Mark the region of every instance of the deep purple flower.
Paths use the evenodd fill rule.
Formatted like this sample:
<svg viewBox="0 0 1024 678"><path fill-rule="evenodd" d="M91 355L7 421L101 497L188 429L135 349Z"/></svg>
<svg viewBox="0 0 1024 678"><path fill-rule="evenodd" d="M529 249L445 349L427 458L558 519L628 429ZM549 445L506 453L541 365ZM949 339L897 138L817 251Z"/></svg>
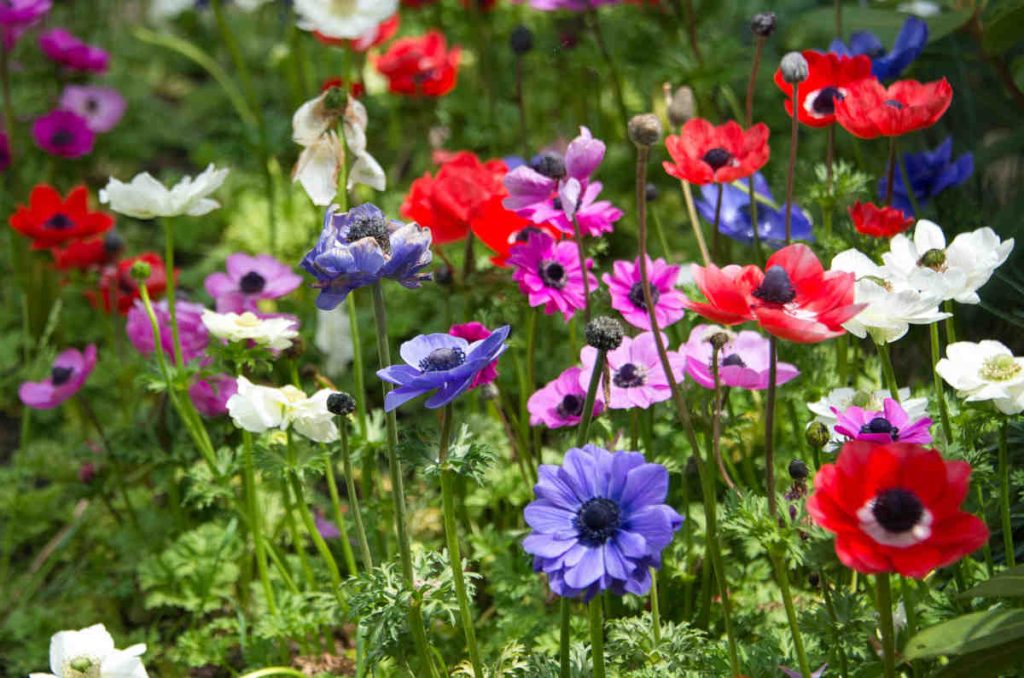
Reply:
<svg viewBox="0 0 1024 678"><path fill-rule="evenodd" d="M89 128L96 133L107 133L116 126L123 116L126 106L125 100L117 90L109 87L90 85L67 85L61 95L60 106L63 110L71 111L84 118Z"/></svg>
<svg viewBox="0 0 1024 678"><path fill-rule="evenodd" d="M842 56L867 55L872 61L872 75L881 80L896 79L920 55L928 41L929 33L927 22L915 16L910 16L905 21L896 39L891 51L887 52L878 37L869 31L857 31L852 34L848 47L842 40L835 38L829 46L829 51Z"/></svg>
<svg viewBox="0 0 1024 678"><path fill-rule="evenodd" d="M385 411L391 411L410 400L430 392L437 391L426 402L426 407L433 409L444 406L470 387L478 374L500 356L508 348L505 343L511 328L506 325L497 329L485 339L470 343L463 338L441 333L420 335L402 344L400 354L406 364L392 365L377 372L378 377L399 387L387 394L385 401Z"/></svg>
<svg viewBox="0 0 1024 678"><path fill-rule="evenodd" d="M204 357L209 340L208 332L202 321L203 305L178 300L175 307L183 360L187 362ZM126 332L131 343L140 353L147 354L154 352L154 338L151 324L142 302L137 300L127 314L126 323ZM174 358L173 339L167 302L163 300L153 305L160 332L160 344L167 358Z"/></svg>
<svg viewBox="0 0 1024 678"><path fill-rule="evenodd" d="M527 295L529 305L534 307L543 305L546 314L552 314L559 310L567 323L577 310L585 307L583 276L576 244L569 240L557 242L549 234L539 231L528 232L526 242L511 249L508 262L516 268L512 278L518 281L521 291ZM593 262L587 259L589 289L591 293L598 288L597 278L589 272Z"/></svg>
<svg viewBox="0 0 1024 678"><path fill-rule="evenodd" d="M11 166L11 153L9 140L6 134L0 131L0 173L5 171Z"/></svg>
<svg viewBox="0 0 1024 678"><path fill-rule="evenodd" d="M82 351L75 349L68 349L59 354L53 362L49 379L37 382L25 382L20 385L18 395L23 404L30 408L44 410L53 409L76 394L87 380L95 365L97 357L97 348L91 343Z"/></svg>
<svg viewBox="0 0 1024 678"><path fill-rule="evenodd" d="M449 330L450 335L464 339L470 342L480 341L489 337L493 333L481 323L474 321L468 323L453 325ZM477 374L470 386L470 390L482 385L493 383L498 378L497 361L496 359L481 370Z"/></svg>
<svg viewBox="0 0 1024 678"><path fill-rule="evenodd" d="M534 570L546 572L551 590L559 596L591 598L605 589L620 595L626 593L645 595L651 587L650 567L659 568L662 550L672 541L673 535L682 525L683 518L665 502L669 479L667 470L659 464L646 462L642 453L622 451L613 453L593 445L569 449L561 466L540 465L535 491L537 498L524 509L524 518L533 531L523 542L524 551L534 556Z"/></svg>
<svg viewBox="0 0 1024 678"><path fill-rule="evenodd" d="M679 350L687 359L687 372L701 387L714 389L714 377L712 369L713 348L709 340L712 335L722 331L732 338L721 348L719 360L719 377L722 385L752 390L764 390L770 385L769 372L769 340L756 332L747 330L735 333L723 328L711 325L700 325L693 328L687 341ZM776 386L782 385L799 375L799 370L792 364L781 362L777 364Z"/></svg>
<svg viewBox="0 0 1024 678"><path fill-rule="evenodd" d="M242 313L246 311L258 313L258 301L276 299L285 296L293 291L301 284L302 280L288 265L267 254L252 256L242 253L235 253L226 258L226 272L216 272L208 275L203 284L208 294L215 299L217 313Z"/></svg>
<svg viewBox="0 0 1024 678"><path fill-rule="evenodd" d="M973 153L965 152L954 160L952 156L952 137L947 137L936 149L903 154L903 160L909 182L919 207L923 206L930 200L945 190L962 184L970 178L974 170ZM892 205L901 210L909 217L915 216L909 196L909 192L903 181L902 173L896 171L893 183ZM887 192L888 178L884 176L879 179L877 188L880 198L884 198Z"/></svg>
<svg viewBox="0 0 1024 678"><path fill-rule="evenodd" d="M585 402L586 390L581 386L583 369L575 366L567 369L555 379L532 394L527 403L531 427L542 424L552 429L576 425L580 422ZM599 388L592 414L597 417L604 409L602 395ZM589 379L589 372L585 376Z"/></svg>
<svg viewBox="0 0 1024 678"><path fill-rule="evenodd" d="M0 46L5 50L10 51L21 36L27 29L41 19L51 8L52 0L0 0Z"/></svg>
<svg viewBox="0 0 1024 678"><path fill-rule="evenodd" d="M613 271L601 277L609 289L612 307L620 312L628 323L643 330L651 330L649 314L645 303L638 257L634 262L624 261L613 262ZM662 259L651 260L648 256L647 268L658 327L663 329L673 324L683 317L685 295L674 286L679 275L680 266L669 265Z"/></svg>
<svg viewBox="0 0 1024 678"><path fill-rule="evenodd" d="M624 337L620 346L606 354L611 374L609 409L647 408L655 403L667 400L671 397L671 391L658 354L654 334L650 332L645 332L634 337ZM587 346L581 350L582 371L579 377L580 388L587 388L596 361L597 349ZM669 350L668 357L676 383L682 382L685 375L686 359L682 354Z"/></svg>
<svg viewBox="0 0 1024 678"><path fill-rule="evenodd" d="M884 444L899 442L927 444L932 440L929 430L933 420L926 417L911 422L908 414L897 401L891 398L886 398L883 403L883 410L879 412L868 411L854 405L843 411L833 407L832 411L837 417L835 432L852 440L860 440Z"/></svg>
<svg viewBox="0 0 1024 678"><path fill-rule="evenodd" d="M33 135L38 147L52 155L65 158L78 158L92 152L95 136L84 118L73 112L62 110L56 110L36 119L33 125Z"/></svg>
<svg viewBox="0 0 1024 678"><path fill-rule="evenodd" d="M72 70L99 73L103 73L108 69L110 57L106 51L98 47L87 44L63 28L55 28L43 32L38 39L40 47L47 57L56 63Z"/></svg>
<svg viewBox="0 0 1024 678"><path fill-rule="evenodd" d="M386 218L379 208L367 203L339 215L332 206L326 213L323 230L316 246L304 256L301 265L318 280L313 285L321 289L315 305L322 310L331 310L343 301L351 291L390 277L409 289L419 287L423 281L430 279L430 274L421 272L432 260L430 230L413 223L406 224Z"/></svg>
<svg viewBox="0 0 1024 678"><path fill-rule="evenodd" d="M227 404L228 399L237 392L237 382L235 378L226 374L218 374L193 381L188 391L189 397L201 415L208 417L216 417L225 415L228 411Z"/></svg>

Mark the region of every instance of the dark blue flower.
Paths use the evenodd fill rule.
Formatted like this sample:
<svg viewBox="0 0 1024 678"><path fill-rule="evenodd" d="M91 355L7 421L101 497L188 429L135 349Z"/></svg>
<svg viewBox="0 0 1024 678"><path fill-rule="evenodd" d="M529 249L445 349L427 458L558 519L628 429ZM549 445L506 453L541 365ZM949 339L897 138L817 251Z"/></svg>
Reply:
<svg viewBox="0 0 1024 678"><path fill-rule="evenodd" d="M974 169L973 156L970 152L964 153L954 160L952 156L952 138L948 138L934 150L915 153L905 153L902 157L909 181L918 205L922 206L947 188L955 187L965 182L972 174ZM893 197L892 204L903 211L907 216L915 217L906 185L903 181L901 173L897 171L894 176ZM887 187L887 177L883 176L878 183L878 195L884 199Z"/></svg>
<svg viewBox="0 0 1024 678"><path fill-rule="evenodd" d="M696 202L696 207L703 218L710 224L714 224L716 203L720 185L723 191L719 227L719 232L732 239L746 243L753 243L754 236L750 211L748 186L745 180L727 184L709 184L701 186L701 197ZM754 178L755 195L757 200L758 235L763 242L785 242L785 205L775 203L772 193L761 173L755 173ZM793 239L813 241L812 223L808 214L794 203L792 213L791 228Z"/></svg>
<svg viewBox="0 0 1024 678"><path fill-rule="evenodd" d="M592 445L567 451L562 466L541 465L535 490L537 498L524 509L525 520L533 531L522 543L526 552L534 556L534 570L546 572L551 590L559 596L589 598L606 589L620 595L627 593L645 595L651 587L650 567L660 567L661 552L670 542L684 520L674 509L664 503L668 488L668 472L661 464L647 463L640 452L611 452Z"/></svg>
<svg viewBox="0 0 1024 678"><path fill-rule="evenodd" d="M385 401L385 411L391 411L413 398L437 390L426 402L426 407L433 409L444 406L470 387L478 373L496 360L508 348L505 343L511 328L507 325L494 330L487 338L472 343L463 338L441 333L420 335L400 346L400 356L406 364L392 365L377 372L378 377L399 387L387 394Z"/></svg>
<svg viewBox="0 0 1024 678"><path fill-rule="evenodd" d="M849 46L837 38L829 45L829 51L843 56L866 55L872 59L872 74L880 80L895 79L919 56L928 40L929 33L927 23L918 17L910 16L906 20L897 37L892 49L887 53L878 37L868 31L860 31L852 33Z"/></svg>
<svg viewBox="0 0 1024 678"><path fill-rule="evenodd" d="M345 213L337 213L332 206L326 213L323 229L317 244L302 260L301 265L318 280L314 285L321 289L315 305L320 309L331 310L341 303L351 291L377 282L385 278L390 278L409 288L419 287L421 282L430 278L430 274L421 272L432 260L430 230L413 223L407 224L387 219L381 210L371 204L363 204Z"/></svg>

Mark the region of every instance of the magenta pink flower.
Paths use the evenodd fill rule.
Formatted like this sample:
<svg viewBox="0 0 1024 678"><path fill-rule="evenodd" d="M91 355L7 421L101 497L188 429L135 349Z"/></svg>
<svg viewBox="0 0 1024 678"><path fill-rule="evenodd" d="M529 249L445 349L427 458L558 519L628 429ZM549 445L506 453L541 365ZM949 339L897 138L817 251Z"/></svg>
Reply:
<svg viewBox="0 0 1024 678"><path fill-rule="evenodd" d="M52 4L51 0L0 0L0 41L2 48L8 51L12 50L17 41L25 31L41 19L51 8Z"/></svg>
<svg viewBox="0 0 1024 678"><path fill-rule="evenodd" d="M123 116L126 106L125 100L117 90L109 87L90 85L67 85L61 95L60 104L61 108L75 113L84 118L89 129L96 133L107 133L116 126Z"/></svg>
<svg viewBox="0 0 1024 678"><path fill-rule="evenodd" d="M835 407L830 408L837 418L835 432L850 439L883 444L898 442L926 444L932 440L929 430L932 420L926 417L911 422L908 414L896 400L887 397L883 403L883 410L879 412L867 411L860 407L852 406L843 411Z"/></svg>
<svg viewBox="0 0 1024 678"><path fill-rule="evenodd" d="M32 131L35 141L40 148L51 155L66 158L77 158L92 152L95 136L84 118L73 112L62 110L55 110L35 120Z"/></svg>
<svg viewBox="0 0 1024 678"><path fill-rule="evenodd" d="M183 361L188 362L198 358L204 358L209 341L208 332L202 321L203 306L194 303L179 301L175 304ZM154 338L151 324L142 302L137 300L127 314L126 325L126 332L131 343L140 353L149 354L154 351ZM160 331L160 343L165 355L174 358L173 339L170 323L170 317L166 300L154 303L154 312L157 318Z"/></svg>
<svg viewBox="0 0 1024 678"><path fill-rule="evenodd" d="M225 415L228 411L227 406L228 399L237 392L237 382L235 378L225 374L218 374L201 379L195 380L188 390L189 396L198 411L204 416L212 418Z"/></svg>
<svg viewBox="0 0 1024 678"><path fill-rule="evenodd" d="M43 32L38 39L40 47L47 57L56 63L72 70L99 73L103 73L108 69L110 57L106 51L98 47L87 44L76 37L66 30L61 28L55 28Z"/></svg>
<svg viewBox="0 0 1024 678"><path fill-rule="evenodd" d="M754 331L742 331L737 334L724 328L710 325L700 325L693 328L687 341L679 350L687 359L687 372L699 385L711 389L715 388L712 367L713 348L709 340L712 335L722 332L732 337L720 350L719 377L722 385L750 390L763 390L769 386L769 340ZM776 386L782 385L799 375L799 370L792 364L781 362L777 363Z"/></svg>
<svg viewBox="0 0 1024 678"><path fill-rule="evenodd" d="M639 259L633 262L619 261L613 262L613 271L602 276L604 283L608 286L611 297L612 307L620 312L628 323L643 330L651 330L650 318L644 300ZM663 329L673 324L683 317L685 295L674 286L679 274L679 266L669 265L662 259L651 260L648 256L647 267L658 326Z"/></svg>
<svg viewBox="0 0 1024 678"><path fill-rule="evenodd" d="M577 184L570 184L556 197L519 210L517 214L537 224L551 224L568 234L575 234L571 217L567 213L572 214L572 210L566 210L563 202L566 198L574 200L578 203L575 208L575 215L582 234L589 237L597 237L614 229L614 223L623 217L623 212L606 200L596 200L602 189L602 182L594 181L587 185L581 196L571 192Z"/></svg>
<svg viewBox="0 0 1024 678"><path fill-rule="evenodd" d="M0 131L0 173L5 171L11 166L11 154L9 140L6 134Z"/></svg>
<svg viewBox="0 0 1024 678"><path fill-rule="evenodd" d="M30 408L44 410L55 408L76 394L84 384L95 367L97 352L95 345L89 344L83 352L76 349L68 349L59 354L52 363L50 378L37 382L25 382L20 385L18 393L23 404Z"/></svg>
<svg viewBox="0 0 1024 678"><path fill-rule="evenodd" d="M555 379L531 395L527 403L531 427L543 424L551 429L577 425L581 418L585 401L586 392L581 382L589 380L590 372L585 373L580 367L575 366L567 369ZM593 415L598 416L604 408L602 395L600 389L594 404Z"/></svg>
<svg viewBox="0 0 1024 678"><path fill-rule="evenodd" d="M492 332L481 323L474 321L464 324L453 325L449 331L450 335L464 339L471 343L483 340L491 336ZM494 382L498 376L497 365L498 361L494 360L477 373L469 388L471 390L480 386Z"/></svg>
<svg viewBox="0 0 1024 678"><path fill-rule="evenodd" d="M508 262L516 268L512 278L519 282L520 290L527 295L530 306L544 306L545 313L561 312L567 323L577 310L585 306L583 275L576 244L571 241L556 242L549 234L538 231L528 233L527 242L511 249ZM598 279L588 271L594 263L588 258L587 262L589 287L591 292L597 289Z"/></svg>
<svg viewBox="0 0 1024 678"><path fill-rule="evenodd" d="M226 272L211 273L204 281L205 290L214 298L217 311L221 313L233 312L242 313L246 311L258 312L258 301L281 298L295 290L302 283L302 278L292 270L290 266L267 254L252 256L242 253L229 255L226 261Z"/></svg>
<svg viewBox="0 0 1024 678"><path fill-rule="evenodd" d="M654 334L649 331L632 338L624 337L620 347L608 353L607 358L610 369L610 401L607 405L612 409L648 408L655 403L667 400L671 397L671 391L658 355ZM584 389L588 387L597 354L596 348L588 346L581 350L582 371L579 377L579 386ZM678 384L684 379L686 364L685 355L669 350L668 355L673 375Z"/></svg>

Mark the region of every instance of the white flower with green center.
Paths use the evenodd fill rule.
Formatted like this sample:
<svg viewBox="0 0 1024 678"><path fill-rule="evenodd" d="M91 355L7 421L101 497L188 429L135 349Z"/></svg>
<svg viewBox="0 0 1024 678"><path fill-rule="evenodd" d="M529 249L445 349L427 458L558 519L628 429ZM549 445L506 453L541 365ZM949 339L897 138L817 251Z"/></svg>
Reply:
<svg viewBox="0 0 1024 678"><path fill-rule="evenodd" d="M212 336L231 342L251 341L258 345L277 351L288 349L298 335L294 320L287 318L262 318L248 311L241 314L233 313L218 313L208 310L203 310L202 321Z"/></svg>
<svg viewBox="0 0 1024 678"><path fill-rule="evenodd" d="M377 25L397 12L400 0L294 0L294 10L298 17L298 27L304 30L317 32L327 37L337 39L355 39L374 29Z"/></svg>
<svg viewBox="0 0 1024 678"><path fill-rule="evenodd" d="M1002 241L992 229L987 227L957 235L948 246L941 228L932 221L922 220L917 223L912 239L905 234L898 234L892 238L889 252L883 255L884 264L893 280L943 300L951 299L960 303L977 304L981 301L977 292L991 277L996 268L1005 262L1014 246L1014 239Z"/></svg>
<svg viewBox="0 0 1024 678"><path fill-rule="evenodd" d="M334 416L327 410L326 402L331 393L329 389L323 389L310 396L292 385L276 388L254 384L242 375L237 378L238 391L227 402L228 413L237 427L255 433L262 433L272 429L286 430L291 428L301 435L317 442L334 442L339 435Z"/></svg>
<svg viewBox="0 0 1024 678"><path fill-rule="evenodd" d="M936 369L940 376L949 384L968 402L992 401L998 410L1005 414L1014 414L1024 411L1024 358L1014 356L1010 350L999 341L985 340L980 342L957 342L947 346L946 357L938 362Z"/></svg>
<svg viewBox="0 0 1024 678"><path fill-rule="evenodd" d="M147 678L147 672L139 657L147 650L145 644L137 644L123 650L119 650L115 648L113 639L102 623L79 630L60 631L51 638L50 649L50 673L32 673L29 678Z"/></svg>

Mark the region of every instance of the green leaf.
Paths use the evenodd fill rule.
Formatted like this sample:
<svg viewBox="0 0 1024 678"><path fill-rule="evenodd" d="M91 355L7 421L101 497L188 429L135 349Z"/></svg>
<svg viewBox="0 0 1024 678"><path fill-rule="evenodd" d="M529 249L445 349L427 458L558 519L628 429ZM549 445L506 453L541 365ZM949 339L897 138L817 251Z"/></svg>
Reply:
<svg viewBox="0 0 1024 678"><path fill-rule="evenodd" d="M843 27L854 27L859 31L869 31L876 34L885 46L891 46L906 18L904 14L885 9L847 6L843 10ZM835 35L835 16L833 7L822 7L811 11L804 12L793 23L786 35L786 44L812 44L815 37L826 42ZM970 19L972 13L966 9L944 13L927 19L929 30L929 42L937 41L956 30Z"/></svg>
<svg viewBox="0 0 1024 678"><path fill-rule="evenodd" d="M956 658L936 674L936 678L980 678L986 676L999 676L1006 675L1004 669L1019 668L1024 662L1024 644L1015 643L1005 643L996 647L975 652Z"/></svg>
<svg viewBox="0 0 1024 678"><path fill-rule="evenodd" d="M984 31L982 39L982 45L985 51L992 55L999 55L1024 40L1024 1L1019 0L1011 6L1006 6L993 18L984 22Z"/></svg>
<svg viewBox="0 0 1024 678"><path fill-rule="evenodd" d="M920 632L909 641L905 649L906 659L911 660L948 655L964 655L999 646L1003 644L1024 639L1024 610L995 609L961 616Z"/></svg>
<svg viewBox="0 0 1024 678"><path fill-rule="evenodd" d="M1024 596L1024 564L1004 571L981 583L961 594L959 598L988 597L1015 597Z"/></svg>

